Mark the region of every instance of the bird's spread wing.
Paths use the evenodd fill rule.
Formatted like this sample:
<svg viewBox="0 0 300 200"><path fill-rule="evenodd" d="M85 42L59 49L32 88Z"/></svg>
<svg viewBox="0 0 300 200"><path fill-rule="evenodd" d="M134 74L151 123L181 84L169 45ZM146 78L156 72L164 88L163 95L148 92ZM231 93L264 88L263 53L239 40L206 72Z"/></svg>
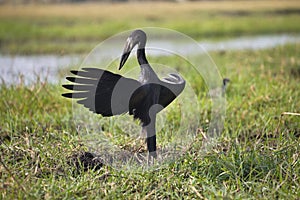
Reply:
<svg viewBox="0 0 300 200"><path fill-rule="evenodd" d="M96 68L82 68L82 71L72 71L70 72L77 76L73 77L67 77L66 79L73 83L71 84L63 85L64 88L74 91L71 93L66 93L61 95L68 98L78 99L78 103L83 105L88 108L92 111L98 114L105 116L111 116L120 114L125 113L129 111L129 102L131 97L135 90L141 86L139 82L135 80L123 77L120 75L104 70Z"/></svg>

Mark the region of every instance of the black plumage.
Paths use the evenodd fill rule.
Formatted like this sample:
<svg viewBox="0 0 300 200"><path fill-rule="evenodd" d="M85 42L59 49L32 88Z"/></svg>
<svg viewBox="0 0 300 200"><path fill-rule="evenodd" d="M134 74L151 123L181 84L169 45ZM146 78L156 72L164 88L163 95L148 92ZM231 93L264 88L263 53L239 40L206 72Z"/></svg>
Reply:
<svg viewBox="0 0 300 200"><path fill-rule="evenodd" d="M119 70L123 67L133 48L138 45L137 58L141 68L140 76L138 80L130 79L103 69L93 68L84 68L80 71L70 71L77 76L65 78L74 84L63 85L64 88L75 91L74 92L62 94L64 97L78 99L78 103L83 105L92 111L105 117L122 114L127 112L135 118L141 120L142 130L142 134L146 139L148 151L151 156L156 157L156 133L155 129L156 115L161 110L166 107L181 93L185 86L185 81L179 74L169 74L169 77L160 80L147 61L145 53L146 35L142 30L135 30L128 38L121 58Z"/></svg>

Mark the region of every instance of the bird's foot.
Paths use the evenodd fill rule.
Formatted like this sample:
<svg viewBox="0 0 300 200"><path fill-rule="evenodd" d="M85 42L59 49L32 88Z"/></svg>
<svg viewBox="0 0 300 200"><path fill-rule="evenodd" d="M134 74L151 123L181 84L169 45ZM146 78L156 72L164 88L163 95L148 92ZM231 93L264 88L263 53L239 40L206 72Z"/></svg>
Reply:
<svg viewBox="0 0 300 200"><path fill-rule="evenodd" d="M148 166L153 165L155 162L157 158L157 154L155 150L154 152L149 152L148 155L147 162Z"/></svg>

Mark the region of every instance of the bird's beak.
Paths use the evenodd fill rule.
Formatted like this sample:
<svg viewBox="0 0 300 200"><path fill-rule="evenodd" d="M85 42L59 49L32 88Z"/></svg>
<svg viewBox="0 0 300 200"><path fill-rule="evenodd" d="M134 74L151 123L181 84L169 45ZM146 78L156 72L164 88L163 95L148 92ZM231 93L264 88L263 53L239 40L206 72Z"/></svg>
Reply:
<svg viewBox="0 0 300 200"><path fill-rule="evenodd" d="M132 40L132 39L133 38L129 37L126 42L122 55L120 62L119 70L123 67L129 56L131 52L134 47Z"/></svg>
<svg viewBox="0 0 300 200"><path fill-rule="evenodd" d="M124 65L128 58L130 54L130 52L126 52L125 54L123 51L123 54L121 58L119 69L120 71L121 69Z"/></svg>

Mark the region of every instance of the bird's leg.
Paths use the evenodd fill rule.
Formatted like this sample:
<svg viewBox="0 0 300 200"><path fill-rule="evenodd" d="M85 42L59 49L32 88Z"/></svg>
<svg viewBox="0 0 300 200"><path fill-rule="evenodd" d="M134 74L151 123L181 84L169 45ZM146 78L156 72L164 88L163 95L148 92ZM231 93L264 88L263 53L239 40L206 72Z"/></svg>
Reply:
<svg viewBox="0 0 300 200"><path fill-rule="evenodd" d="M148 164L154 163L154 159L158 158L157 157L156 146L156 132L155 128L156 118L156 114L154 114L151 116L151 120L149 124L142 128L146 131L146 140L148 152Z"/></svg>
<svg viewBox="0 0 300 200"><path fill-rule="evenodd" d="M144 140L147 145L147 149L149 153L148 158L149 161L149 158L155 158L157 157L156 150L156 142L155 125L153 124L148 124L147 126L143 126L141 131L140 136Z"/></svg>
<svg viewBox="0 0 300 200"><path fill-rule="evenodd" d="M154 135L147 137L148 134L146 133L150 133L153 129L147 126L143 126L145 127L142 127L141 134L140 136L144 141L147 145L148 154L147 158L147 162L149 166L150 165L154 163L154 159L157 158L156 147L156 135Z"/></svg>

